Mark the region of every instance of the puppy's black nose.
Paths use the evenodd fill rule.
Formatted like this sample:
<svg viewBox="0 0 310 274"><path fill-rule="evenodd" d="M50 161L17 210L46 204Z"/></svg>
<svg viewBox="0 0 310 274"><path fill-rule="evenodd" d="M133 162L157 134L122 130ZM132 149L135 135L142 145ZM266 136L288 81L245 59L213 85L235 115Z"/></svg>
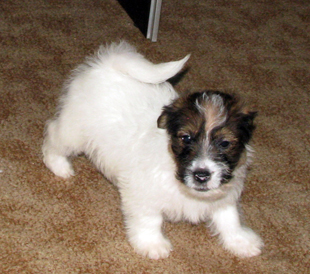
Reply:
<svg viewBox="0 0 310 274"><path fill-rule="evenodd" d="M194 177L197 182L202 184L203 183L207 182L211 177L211 173L207 170L200 170L193 173Z"/></svg>

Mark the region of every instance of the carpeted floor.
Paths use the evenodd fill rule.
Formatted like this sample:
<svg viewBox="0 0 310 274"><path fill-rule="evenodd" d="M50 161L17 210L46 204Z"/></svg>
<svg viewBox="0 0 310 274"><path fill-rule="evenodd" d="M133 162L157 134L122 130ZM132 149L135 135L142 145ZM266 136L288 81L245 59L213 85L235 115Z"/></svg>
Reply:
<svg viewBox="0 0 310 274"><path fill-rule="evenodd" d="M292 0L272 0L258 1L164 0L158 42L152 43L145 39L116 0L6 0L0 2L0 229L0 273L221 273L310 273L310 166L309 162L310 128L310 88L310 1ZM248 259L239 259L224 251L204 225L192 225L188 223L166 224L165 229L175 248L168 259L153 261L136 255L126 240L117 190L82 156L73 162L78 175L68 180L57 179L42 163L41 146L45 121L53 115L63 82L70 71L101 45L125 38L154 62L168 61L181 58L191 52L186 74L175 86L180 91L210 89L233 91L245 98L251 106L259 112L254 140L256 157L249 174L242 200L242 206L247 224L260 234L266 243L262 256Z"/></svg>

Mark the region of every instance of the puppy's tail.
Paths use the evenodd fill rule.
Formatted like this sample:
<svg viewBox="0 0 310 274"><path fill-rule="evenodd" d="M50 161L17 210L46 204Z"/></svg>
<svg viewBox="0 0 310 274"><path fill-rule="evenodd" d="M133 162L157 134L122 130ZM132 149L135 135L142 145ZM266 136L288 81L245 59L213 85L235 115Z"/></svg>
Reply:
<svg viewBox="0 0 310 274"><path fill-rule="evenodd" d="M189 59L190 55L188 55L184 58L178 61L167 62L167 63L154 64L147 60L142 55L138 53L134 47L123 41L118 44L113 44L108 48L104 47L100 48L98 55L99 59L105 62L109 60L110 64L114 69L135 79L142 82L147 83L156 84L161 83L169 79L175 75L181 70L188 59ZM102 57L109 57L105 60L102 60Z"/></svg>

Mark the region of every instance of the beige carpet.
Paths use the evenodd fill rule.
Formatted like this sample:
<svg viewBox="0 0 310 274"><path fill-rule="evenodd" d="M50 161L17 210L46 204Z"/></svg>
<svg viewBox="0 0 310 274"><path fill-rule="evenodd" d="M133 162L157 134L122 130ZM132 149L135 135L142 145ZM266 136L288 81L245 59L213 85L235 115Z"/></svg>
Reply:
<svg viewBox="0 0 310 274"><path fill-rule="evenodd" d="M310 273L310 176L309 172L310 118L309 86L310 78L310 1L290 0L243 1L239 0L164 0L158 43L152 43L145 39L116 0L2 0L0 4L0 221L0 273L231 273ZM69 72L100 45L125 38L154 62L168 61L181 58L192 52L187 72L176 87L179 91L210 89L235 91L245 98L259 113L254 140L256 157L249 175L242 200L244 214L247 224L260 234L266 243L262 256L249 259L238 259L222 249L203 224L193 225L186 223L166 224L165 229L175 248L168 259L153 261L136 255L126 240L117 190L82 156L73 163L78 175L68 180L61 180L48 171L42 162L41 147L44 122L53 115L62 84Z"/></svg>

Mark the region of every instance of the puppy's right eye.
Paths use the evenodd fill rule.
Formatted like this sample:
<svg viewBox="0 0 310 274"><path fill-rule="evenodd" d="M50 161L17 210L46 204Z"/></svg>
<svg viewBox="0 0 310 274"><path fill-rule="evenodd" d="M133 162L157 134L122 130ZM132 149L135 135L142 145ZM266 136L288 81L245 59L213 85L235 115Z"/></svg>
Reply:
<svg viewBox="0 0 310 274"><path fill-rule="evenodd" d="M191 136L189 135L185 135L181 136L181 141L182 139L183 143L188 144L190 144L192 140Z"/></svg>

